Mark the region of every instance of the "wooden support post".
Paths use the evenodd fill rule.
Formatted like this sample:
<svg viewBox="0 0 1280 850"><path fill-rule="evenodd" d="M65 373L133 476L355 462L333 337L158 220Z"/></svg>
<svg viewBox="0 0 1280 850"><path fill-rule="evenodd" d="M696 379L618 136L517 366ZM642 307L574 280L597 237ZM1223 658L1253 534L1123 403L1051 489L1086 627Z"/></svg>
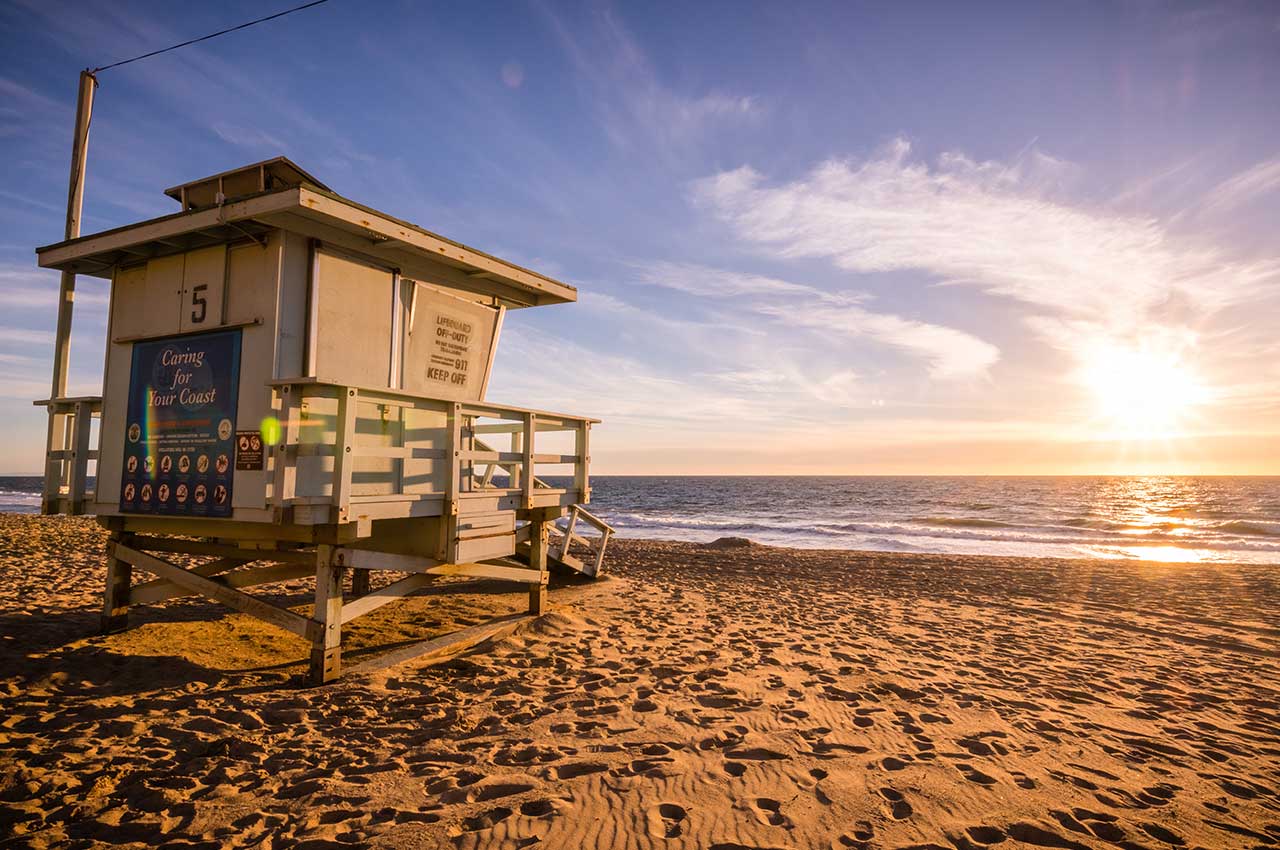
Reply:
<svg viewBox="0 0 1280 850"><path fill-rule="evenodd" d="M313 683L322 684L336 679L341 673L342 567L333 564L332 546L320 545L317 549L315 602L312 619L319 625L318 633L313 636L310 663L310 677Z"/></svg>
<svg viewBox="0 0 1280 850"><path fill-rule="evenodd" d="M444 514L440 526L444 538L441 551L445 553L446 560L456 561L458 537L460 479L463 466L461 456L463 448L463 432L464 418L461 404L455 402L448 407L446 417L446 452L445 467L448 471L445 486L445 495Z"/></svg>
<svg viewBox="0 0 1280 850"><path fill-rule="evenodd" d="M49 413L46 442L46 457L41 512L46 515L59 513L60 490L65 477L64 471L67 467L64 460L54 459L50 454L65 447L68 418L59 411L59 407L51 400L48 409Z"/></svg>
<svg viewBox="0 0 1280 850"><path fill-rule="evenodd" d="M110 536L107 546L106 582L101 620L101 634L110 634L127 629L132 577L132 565L116 556L115 548L121 537L120 532L113 532Z"/></svg>
<svg viewBox="0 0 1280 850"><path fill-rule="evenodd" d="M513 465L508 468L509 476L508 487L514 489L522 489L523 466L519 465ZM517 453L524 454L524 433L522 429L518 431L513 431L511 435L511 449L512 453Z"/></svg>
<svg viewBox="0 0 1280 850"><path fill-rule="evenodd" d="M559 508L553 509L538 509L530 512L530 566L540 574L538 583L529 585L529 613L536 616L546 613L547 601L549 526L559 512Z"/></svg>
<svg viewBox="0 0 1280 850"><path fill-rule="evenodd" d="M352 570L351 590L353 597L358 597L363 596L369 593L371 585L371 570L364 568L357 568Z"/></svg>
<svg viewBox="0 0 1280 850"><path fill-rule="evenodd" d="M547 605L547 585L545 581L538 583L529 585L529 613L534 616L541 616L546 613Z"/></svg>
<svg viewBox="0 0 1280 850"><path fill-rule="evenodd" d="M85 402L77 402L74 407L74 426L70 461L69 490L70 508L68 512L72 515L82 515L84 511L88 465L90 450L90 435L92 420L92 406Z"/></svg>
<svg viewBox="0 0 1280 850"><path fill-rule="evenodd" d="M521 482L522 494L522 506L527 509L534 508L533 494L536 484L536 478L534 465L535 440L537 424L537 416L532 413L526 413L524 419L524 431L522 473L523 477Z"/></svg>
<svg viewBox="0 0 1280 850"><path fill-rule="evenodd" d="M589 468L590 464L590 422L583 422L578 425L575 441L575 447L578 461L575 467L575 479L574 486L578 493L577 500L578 504L588 504L590 500Z"/></svg>
<svg viewBox="0 0 1280 850"><path fill-rule="evenodd" d="M298 387L286 385L279 388L281 433L279 443L271 449L274 461L272 498L277 514L277 521L283 520L284 512L296 494L297 450L301 425L301 405L303 400Z"/></svg>
<svg viewBox="0 0 1280 850"><path fill-rule="evenodd" d="M351 388L340 388L338 399L335 444L335 454L332 489L332 502L337 513L339 522L349 522L349 506L354 459L353 450L356 439L356 427L358 403L357 389Z"/></svg>

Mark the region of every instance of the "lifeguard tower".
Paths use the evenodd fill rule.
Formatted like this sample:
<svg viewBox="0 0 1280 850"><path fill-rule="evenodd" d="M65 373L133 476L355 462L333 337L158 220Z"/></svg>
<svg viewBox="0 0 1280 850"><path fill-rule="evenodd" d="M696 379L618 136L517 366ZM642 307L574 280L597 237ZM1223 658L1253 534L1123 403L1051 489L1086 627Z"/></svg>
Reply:
<svg viewBox="0 0 1280 850"><path fill-rule="evenodd" d="M130 605L201 594L310 640L312 680L325 682L340 675L341 625L448 575L528 583L530 613L543 613L549 566L599 577L611 529L588 512L591 426L598 420L486 402L489 377L506 310L576 301L575 288L345 199L283 157L166 189L182 209L171 215L37 249L40 266L112 280L102 397L43 399L50 415L43 513L94 514L109 531L103 630L124 629ZM308 617L245 592L252 586L315 574L315 607ZM406 574L370 590L372 569ZM166 560L172 552L195 557L195 567ZM156 576L133 584L134 567ZM96 463L96 487L87 489L90 462ZM569 553L573 543L587 546L582 558Z"/></svg>

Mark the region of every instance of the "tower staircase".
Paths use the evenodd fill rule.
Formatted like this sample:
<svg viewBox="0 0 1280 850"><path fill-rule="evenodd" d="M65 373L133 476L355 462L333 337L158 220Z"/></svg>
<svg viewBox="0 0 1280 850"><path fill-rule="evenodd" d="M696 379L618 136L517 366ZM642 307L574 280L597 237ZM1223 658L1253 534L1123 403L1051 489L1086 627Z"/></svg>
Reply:
<svg viewBox="0 0 1280 850"><path fill-rule="evenodd" d="M595 578L603 575L605 553L614 529L602 519L593 514L580 504L575 504L567 508L567 522L563 527L556 523L551 526L554 537L549 541L548 552L549 566L562 572ZM483 474L477 470L473 473L476 483L483 487L489 486L496 471L502 470L515 482L521 474L521 465L517 462L507 462L496 460L485 465ZM533 525L528 524L516 529L517 554L527 559L530 551L529 533ZM478 437L473 437L475 449L480 452L495 452L493 448ZM550 489L551 485L536 476L533 481L534 489ZM597 534L589 535L578 533L580 524L593 528ZM577 554L571 552L577 544Z"/></svg>

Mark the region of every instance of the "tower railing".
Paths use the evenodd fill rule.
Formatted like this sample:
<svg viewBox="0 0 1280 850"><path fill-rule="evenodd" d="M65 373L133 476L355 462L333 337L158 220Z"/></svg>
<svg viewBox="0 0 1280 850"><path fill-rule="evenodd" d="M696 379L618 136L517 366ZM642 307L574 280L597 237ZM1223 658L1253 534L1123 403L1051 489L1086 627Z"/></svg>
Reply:
<svg viewBox="0 0 1280 850"><path fill-rule="evenodd" d="M47 408L49 418L47 435L41 507L42 514L84 514L91 493L88 488L89 462L98 460L98 450L91 447L93 422L101 416L102 400L101 396L82 396L40 400L33 403Z"/></svg>

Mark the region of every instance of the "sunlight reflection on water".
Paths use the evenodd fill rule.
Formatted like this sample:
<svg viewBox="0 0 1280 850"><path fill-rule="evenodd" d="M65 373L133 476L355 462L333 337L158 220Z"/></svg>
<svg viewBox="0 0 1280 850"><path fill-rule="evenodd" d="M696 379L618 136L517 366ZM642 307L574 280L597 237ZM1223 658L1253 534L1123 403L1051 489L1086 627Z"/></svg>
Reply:
<svg viewBox="0 0 1280 850"><path fill-rule="evenodd" d="M1155 561L1280 563L1280 478L1174 477L632 477L594 476L592 509L626 536L707 541L723 536L742 536L761 543L797 547L1027 556L1121 558Z"/></svg>

